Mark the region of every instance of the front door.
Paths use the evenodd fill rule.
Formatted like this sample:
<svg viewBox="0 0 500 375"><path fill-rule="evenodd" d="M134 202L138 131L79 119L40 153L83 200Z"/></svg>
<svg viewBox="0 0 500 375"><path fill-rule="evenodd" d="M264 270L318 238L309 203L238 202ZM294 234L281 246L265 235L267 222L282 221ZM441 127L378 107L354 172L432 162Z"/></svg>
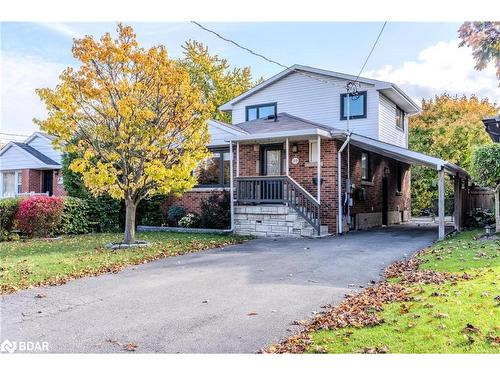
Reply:
<svg viewBox="0 0 500 375"><path fill-rule="evenodd" d="M42 193L47 193L48 191L49 196L53 196L53 171L51 170L45 170L43 171L42 172Z"/></svg>
<svg viewBox="0 0 500 375"><path fill-rule="evenodd" d="M282 144L261 145L260 162L260 167L261 175L266 176L280 176L282 173L282 154L283 148ZM264 202L275 203L280 202L283 198L283 181L281 180L266 179L261 182L261 198Z"/></svg>
<svg viewBox="0 0 500 375"><path fill-rule="evenodd" d="M387 177L383 177L382 180L382 225L388 225L388 182Z"/></svg>
<svg viewBox="0 0 500 375"><path fill-rule="evenodd" d="M282 154L283 146L280 144L273 144L269 145L261 145L261 175L268 176L277 176L282 174Z"/></svg>

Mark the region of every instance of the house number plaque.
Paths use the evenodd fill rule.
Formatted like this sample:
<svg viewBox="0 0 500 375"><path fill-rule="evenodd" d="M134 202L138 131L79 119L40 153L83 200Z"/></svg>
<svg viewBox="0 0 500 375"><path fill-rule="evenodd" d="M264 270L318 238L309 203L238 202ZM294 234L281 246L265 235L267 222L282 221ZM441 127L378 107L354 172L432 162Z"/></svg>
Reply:
<svg viewBox="0 0 500 375"><path fill-rule="evenodd" d="M297 165L299 163L299 159L297 157L293 157L291 161L293 165Z"/></svg>

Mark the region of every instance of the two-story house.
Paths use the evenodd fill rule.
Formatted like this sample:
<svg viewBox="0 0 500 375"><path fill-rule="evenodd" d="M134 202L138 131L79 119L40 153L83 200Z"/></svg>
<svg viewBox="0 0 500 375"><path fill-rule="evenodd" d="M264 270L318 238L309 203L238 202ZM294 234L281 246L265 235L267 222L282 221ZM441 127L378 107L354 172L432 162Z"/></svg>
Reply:
<svg viewBox="0 0 500 375"><path fill-rule="evenodd" d="M419 112L419 106L395 84L303 66L296 65L272 77L221 106L221 110L231 113L232 125L210 120L212 157L204 161L195 172L199 182L197 187L176 201L195 213L201 201L216 191L229 190L232 196L232 229L237 233L267 236L293 236L343 233L349 230L402 223L410 219L410 166L415 164L430 167L437 171L440 201L439 216L439 237L444 236L444 177L446 173L455 179L455 194L457 198L467 184L468 175L463 169L444 160L408 150L408 117ZM460 198L456 200L456 227L460 228L463 218ZM347 86L353 87L353 81L357 90L348 94Z"/></svg>
<svg viewBox="0 0 500 375"><path fill-rule="evenodd" d="M0 149L0 198L22 195L45 194L50 196L55 195L65 195L61 170L61 153L52 147L52 142L53 138L47 134L40 132L35 132L23 142L10 142Z"/></svg>

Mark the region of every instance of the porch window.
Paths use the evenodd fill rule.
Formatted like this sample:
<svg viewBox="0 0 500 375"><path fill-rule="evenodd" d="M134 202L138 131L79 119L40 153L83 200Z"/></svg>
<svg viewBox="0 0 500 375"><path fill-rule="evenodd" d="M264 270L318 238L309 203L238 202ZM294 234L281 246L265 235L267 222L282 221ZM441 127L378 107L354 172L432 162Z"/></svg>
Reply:
<svg viewBox="0 0 500 375"><path fill-rule="evenodd" d="M361 155L361 176L363 181L369 181L371 180L370 171L370 163L369 154L366 152L362 152Z"/></svg>
<svg viewBox="0 0 500 375"><path fill-rule="evenodd" d="M21 171L10 171L8 172L2 172L1 178L2 176L1 197L12 197L22 192L22 175Z"/></svg>
<svg viewBox="0 0 500 375"><path fill-rule="evenodd" d="M309 141L309 162L317 162L317 141Z"/></svg>
<svg viewBox="0 0 500 375"><path fill-rule="evenodd" d="M194 171L193 174L196 178L198 182L198 187L215 187L228 186L230 182L229 180L230 166L230 154L224 149L220 149L216 150L212 150L212 155L201 162Z"/></svg>
<svg viewBox="0 0 500 375"><path fill-rule="evenodd" d="M400 129L400 130L404 130L404 120L405 116L404 111L403 111L398 107L396 105L396 113L395 111L396 119L396 127Z"/></svg>
<svg viewBox="0 0 500 375"><path fill-rule="evenodd" d="M277 103L266 103L268 104L263 104L248 106L246 108L246 121L250 121L256 119L267 118L270 116L276 116L277 108Z"/></svg>
<svg viewBox="0 0 500 375"><path fill-rule="evenodd" d="M349 101L350 119L359 119L367 117L367 92L365 91L363 92L359 92L358 95L349 95ZM341 94L341 104L340 102L341 111L340 120L347 120L347 102L348 104L347 94Z"/></svg>

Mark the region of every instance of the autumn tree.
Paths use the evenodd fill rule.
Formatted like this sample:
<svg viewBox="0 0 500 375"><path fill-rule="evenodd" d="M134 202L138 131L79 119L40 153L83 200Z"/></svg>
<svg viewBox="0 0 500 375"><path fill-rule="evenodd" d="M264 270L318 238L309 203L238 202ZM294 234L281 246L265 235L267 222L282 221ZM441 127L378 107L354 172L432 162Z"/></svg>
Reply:
<svg viewBox="0 0 500 375"><path fill-rule="evenodd" d="M251 88L262 80L254 82L252 76L251 71L249 67L237 68L232 68L227 60L217 55L210 54L208 48L202 43L190 40L185 43L183 47L183 57L180 61L189 71L193 85L198 87L202 93L203 101L210 106L211 114L211 118L225 122L231 123L230 114L219 111L218 107Z"/></svg>
<svg viewBox="0 0 500 375"><path fill-rule="evenodd" d="M410 117L409 130L409 147L413 150L436 156L456 164L469 171L472 164L473 148L492 142L485 130L482 118L496 114L498 109L486 99L480 100L474 96L468 97L464 96L460 97L444 94L431 99L422 101L422 111L418 116ZM412 172L412 208L414 214L419 214L422 209L432 207L432 200L437 198L437 185L436 172L423 167L413 167ZM449 197L453 190L449 184L446 189Z"/></svg>
<svg viewBox="0 0 500 375"><path fill-rule="evenodd" d="M496 73L498 78L500 79L500 22L464 22L461 26L458 31L461 41L459 45L461 47L466 46L472 48L473 56L476 62L475 68L478 70L482 70L487 67L488 63L494 62L497 70Z"/></svg>
<svg viewBox="0 0 500 375"><path fill-rule="evenodd" d="M60 84L54 89L38 89L37 93L47 107L48 117L44 120L34 120L43 130L56 137L55 146L65 152L77 155L71 162L70 168L81 175L85 185L93 195L109 194L112 198L125 200L126 211L124 243L135 242L135 216L137 203L151 195L161 193L180 193L192 187L196 182L191 173L195 166L208 155L205 146L208 140L207 120L209 116L209 106L203 102L203 93L191 84L189 72L177 61L169 58L165 46L155 46L148 49L141 48L131 27L118 24L116 40L107 32L98 41L89 36L74 41L73 56L81 62L78 69L66 68L60 76Z"/></svg>
<svg viewBox="0 0 500 375"><path fill-rule="evenodd" d="M496 228L496 232L500 232L500 143L494 143L480 147L474 151L472 167L472 174L477 182L482 185L492 187L495 191L495 206Z"/></svg>

